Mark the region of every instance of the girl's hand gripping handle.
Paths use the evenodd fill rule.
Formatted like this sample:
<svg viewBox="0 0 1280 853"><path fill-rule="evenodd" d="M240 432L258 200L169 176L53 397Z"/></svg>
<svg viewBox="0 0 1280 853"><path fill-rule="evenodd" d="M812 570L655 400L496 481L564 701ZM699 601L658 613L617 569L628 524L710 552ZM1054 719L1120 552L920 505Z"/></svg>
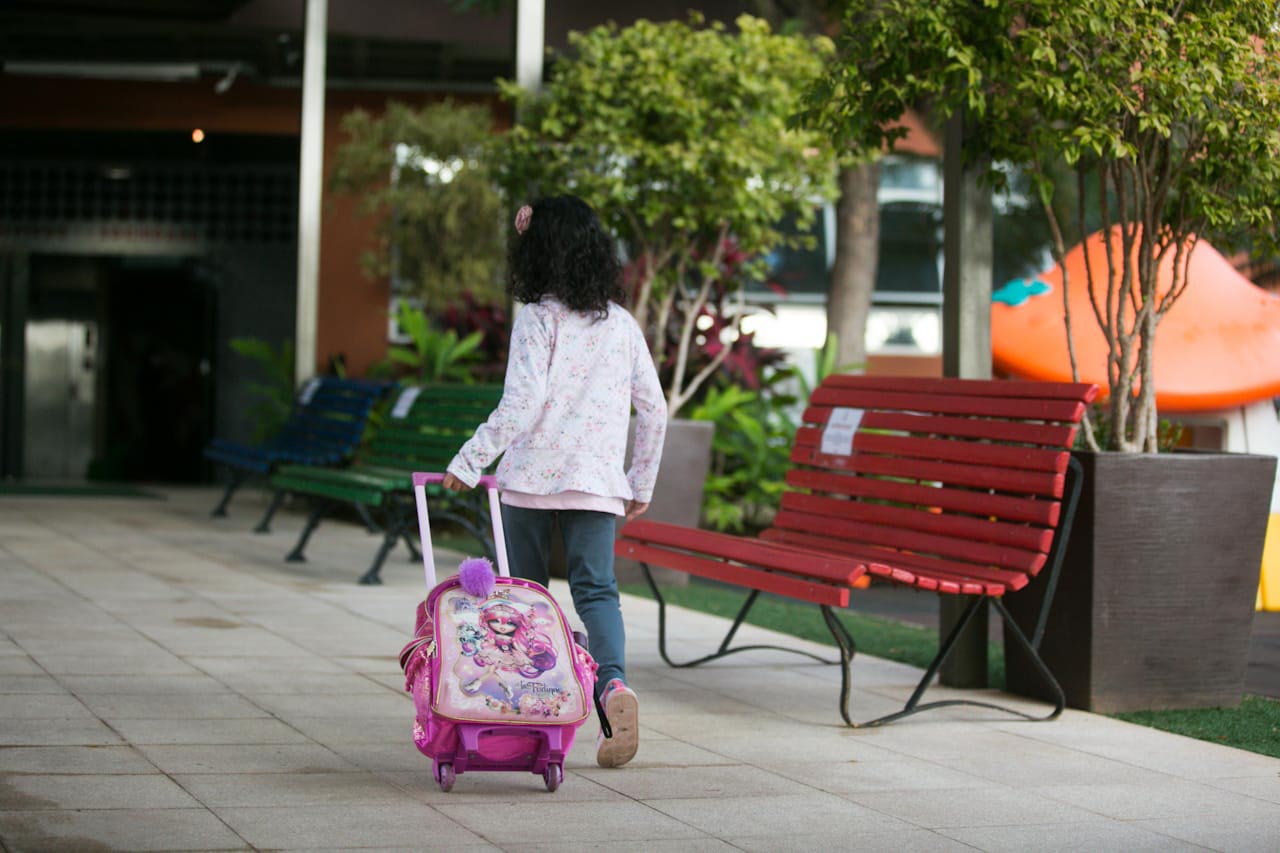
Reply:
<svg viewBox="0 0 1280 853"><path fill-rule="evenodd" d="M450 474L417 472L413 474L413 480L418 517L425 575L428 589L435 587L436 576L432 551L425 491L425 484L440 484L459 492L467 487ZM496 477L492 475L483 475L477 484L486 488L493 529L495 551L497 559L499 575L503 577L510 576L501 515L501 506L497 489ZM459 485L460 489L450 484L450 480Z"/></svg>

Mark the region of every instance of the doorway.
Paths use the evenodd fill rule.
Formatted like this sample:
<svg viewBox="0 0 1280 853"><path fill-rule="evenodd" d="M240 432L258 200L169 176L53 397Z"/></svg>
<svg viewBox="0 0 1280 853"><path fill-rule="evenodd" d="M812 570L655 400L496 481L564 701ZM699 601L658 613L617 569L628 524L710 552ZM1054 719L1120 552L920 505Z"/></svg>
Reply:
<svg viewBox="0 0 1280 853"><path fill-rule="evenodd" d="M25 326L22 475L31 480L87 480L167 482L201 482L207 474L201 451L211 436L214 412L214 374L215 290L191 257L110 257L35 255L30 260L30 297Z"/></svg>

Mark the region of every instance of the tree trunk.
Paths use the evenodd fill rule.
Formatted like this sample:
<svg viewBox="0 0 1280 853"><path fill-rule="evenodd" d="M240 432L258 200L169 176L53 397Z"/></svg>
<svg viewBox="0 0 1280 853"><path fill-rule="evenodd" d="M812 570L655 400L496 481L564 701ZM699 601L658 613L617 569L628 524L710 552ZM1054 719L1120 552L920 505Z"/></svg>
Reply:
<svg viewBox="0 0 1280 853"><path fill-rule="evenodd" d="M878 264L879 220L878 196L879 163L842 167L838 176L840 195L836 210L836 252L828 288L827 315L827 332L837 334L838 342L836 365L842 367L853 365L866 368L865 328L872 300Z"/></svg>

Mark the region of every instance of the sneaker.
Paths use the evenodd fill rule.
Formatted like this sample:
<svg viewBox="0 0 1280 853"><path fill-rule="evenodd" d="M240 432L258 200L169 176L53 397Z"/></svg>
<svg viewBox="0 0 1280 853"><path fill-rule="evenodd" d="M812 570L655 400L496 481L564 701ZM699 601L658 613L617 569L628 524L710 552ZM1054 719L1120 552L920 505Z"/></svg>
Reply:
<svg viewBox="0 0 1280 853"><path fill-rule="evenodd" d="M638 750L638 697L621 679L613 679L608 683L600 700L612 730L612 737L606 738L602 731L597 740L597 763L602 767L620 767L632 759Z"/></svg>

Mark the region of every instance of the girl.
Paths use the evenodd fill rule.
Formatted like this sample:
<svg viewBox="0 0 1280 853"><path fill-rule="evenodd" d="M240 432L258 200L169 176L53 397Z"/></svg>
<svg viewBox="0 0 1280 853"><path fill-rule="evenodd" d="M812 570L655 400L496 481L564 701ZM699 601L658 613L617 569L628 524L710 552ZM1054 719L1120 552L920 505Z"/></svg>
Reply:
<svg viewBox="0 0 1280 853"><path fill-rule="evenodd" d="M604 230L594 211L582 199L567 195L541 199L518 210L508 255L509 293L525 304L514 320L503 396L497 408L449 464L444 486L457 491L474 487L482 470L503 454L497 472L511 574L547 585L551 527L558 520L565 547L572 598L589 636L590 652L599 665L596 695L612 728L612 737L597 740L597 762L604 767L622 766L634 756L638 745L638 700L625 681L624 630L612 560L616 517L633 518L647 511L658 472L667 414L658 378L642 332L633 318L621 307L620 266L614 241ZM631 407L637 411L632 467L623 471Z"/></svg>

